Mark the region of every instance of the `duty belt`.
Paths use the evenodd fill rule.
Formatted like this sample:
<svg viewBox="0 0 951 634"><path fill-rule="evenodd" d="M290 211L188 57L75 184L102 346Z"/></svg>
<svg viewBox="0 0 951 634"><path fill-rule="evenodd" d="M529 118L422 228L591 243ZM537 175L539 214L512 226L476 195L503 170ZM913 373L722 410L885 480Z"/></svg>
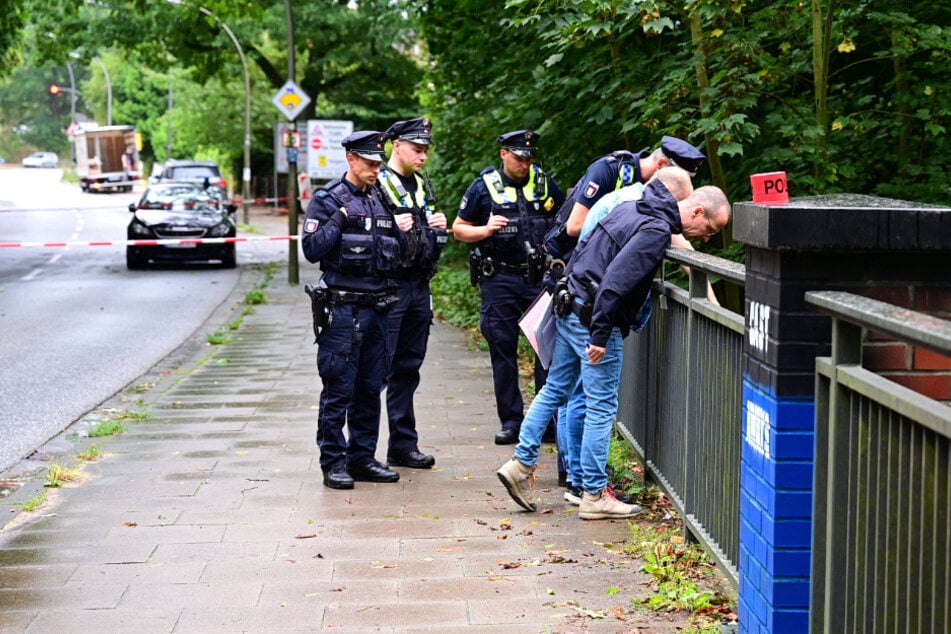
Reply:
<svg viewBox="0 0 951 634"><path fill-rule="evenodd" d="M520 264L516 265L503 262L493 262L494 273L502 273L514 275L526 275L528 271L528 266L525 264Z"/></svg>
<svg viewBox="0 0 951 634"><path fill-rule="evenodd" d="M573 295L569 304L571 312L574 313L585 327L590 329L593 311L593 304L589 303L582 303L579 297Z"/></svg>
<svg viewBox="0 0 951 634"><path fill-rule="evenodd" d="M332 302L349 303L361 306L367 306L374 307L392 298L392 295L386 292L371 293L350 291L331 289L327 289L327 295Z"/></svg>

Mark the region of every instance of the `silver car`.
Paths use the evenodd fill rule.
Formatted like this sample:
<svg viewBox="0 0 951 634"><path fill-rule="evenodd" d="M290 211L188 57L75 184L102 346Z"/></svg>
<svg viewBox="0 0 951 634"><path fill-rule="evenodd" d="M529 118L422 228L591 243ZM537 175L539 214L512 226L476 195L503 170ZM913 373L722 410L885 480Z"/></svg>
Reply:
<svg viewBox="0 0 951 634"><path fill-rule="evenodd" d="M59 164L58 156L54 153L50 152L34 152L22 160L22 166L32 168L57 168Z"/></svg>

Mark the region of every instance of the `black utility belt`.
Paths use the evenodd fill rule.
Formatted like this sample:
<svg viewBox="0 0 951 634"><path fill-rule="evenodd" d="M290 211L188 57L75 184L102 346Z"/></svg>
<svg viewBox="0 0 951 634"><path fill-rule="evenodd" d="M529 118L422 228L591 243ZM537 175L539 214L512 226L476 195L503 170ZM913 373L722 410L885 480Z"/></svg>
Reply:
<svg viewBox="0 0 951 634"><path fill-rule="evenodd" d="M348 303L360 306L377 307L383 304L387 304L392 301L395 303L396 298L393 294L386 292L369 293L365 292L348 291L332 289L326 289L326 294L329 300L334 303Z"/></svg>
<svg viewBox="0 0 951 634"><path fill-rule="evenodd" d="M564 317L571 313L576 315L584 326L590 328L593 312L593 303L587 302L581 302L579 297L569 292L565 288L559 289L556 286L556 293L554 299L554 310L557 316Z"/></svg>
<svg viewBox="0 0 951 634"><path fill-rule="evenodd" d="M580 303L573 298L570 304L570 309L579 319L584 326L590 328L593 311L593 304L587 303Z"/></svg>
<svg viewBox="0 0 951 634"><path fill-rule="evenodd" d="M482 257L480 262L481 272L483 277L489 277L501 273L520 276L527 275L528 271L528 264L515 264L499 261L491 257Z"/></svg>

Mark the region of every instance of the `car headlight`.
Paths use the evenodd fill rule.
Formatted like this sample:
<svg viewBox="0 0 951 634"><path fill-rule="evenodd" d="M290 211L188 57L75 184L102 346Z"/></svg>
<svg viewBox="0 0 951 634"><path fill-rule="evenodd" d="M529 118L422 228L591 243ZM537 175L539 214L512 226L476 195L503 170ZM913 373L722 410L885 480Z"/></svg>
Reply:
<svg viewBox="0 0 951 634"><path fill-rule="evenodd" d="M139 222L133 222L130 226L130 232L135 235L142 236L151 236L152 234L151 230L146 226Z"/></svg>
<svg viewBox="0 0 951 634"><path fill-rule="evenodd" d="M226 237L229 233L232 227L227 223L222 223L215 226L210 229L208 235L215 237Z"/></svg>

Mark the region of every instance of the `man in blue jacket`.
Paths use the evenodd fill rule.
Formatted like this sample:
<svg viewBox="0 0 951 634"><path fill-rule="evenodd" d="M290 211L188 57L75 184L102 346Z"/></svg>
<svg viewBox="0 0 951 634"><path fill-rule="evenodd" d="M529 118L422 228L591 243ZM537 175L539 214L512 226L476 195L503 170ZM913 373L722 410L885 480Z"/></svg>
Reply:
<svg viewBox="0 0 951 634"><path fill-rule="evenodd" d="M513 459L504 464L496 473L515 502L527 510L535 511L533 478L541 437L551 415L567 402L580 377L584 386L587 409L579 446L583 492L578 516L588 520L630 517L641 511L639 506L618 501L608 490L607 459L611 431L618 404L617 396L624 336L644 326L643 308L656 270L661 264L673 234L681 233L688 239L707 240L729 222L730 205L720 188L703 186L678 203L660 175L646 186L642 200L622 202L579 243L567 270L567 288L555 298L558 330L548 380L533 402L524 419Z"/></svg>

